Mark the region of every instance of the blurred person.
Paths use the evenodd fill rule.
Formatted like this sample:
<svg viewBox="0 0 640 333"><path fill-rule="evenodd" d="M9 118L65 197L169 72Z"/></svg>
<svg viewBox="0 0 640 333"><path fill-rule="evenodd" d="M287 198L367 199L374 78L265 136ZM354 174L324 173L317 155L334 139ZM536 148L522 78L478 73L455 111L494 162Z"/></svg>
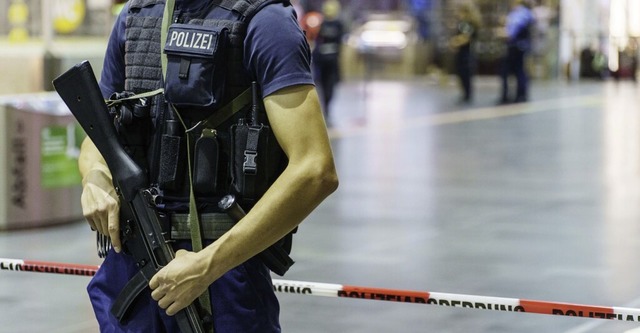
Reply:
<svg viewBox="0 0 640 333"><path fill-rule="evenodd" d="M417 25L417 30L420 40L426 41L429 37L430 32L429 17L430 10L433 5L432 1L426 0L409 0L408 4L411 15L415 20Z"/></svg>
<svg viewBox="0 0 640 333"><path fill-rule="evenodd" d="M315 11L306 11L302 17L300 18L299 22L303 30L308 43L310 44L311 48L313 48L321 26L323 20L323 16L321 12Z"/></svg>
<svg viewBox="0 0 640 333"><path fill-rule="evenodd" d="M344 27L342 22L339 17L341 7L339 1L335 0L328 0L323 3L322 10L323 19L316 37L312 54L313 73L318 86L325 118L328 119L331 100L333 99L335 89L340 80L340 54L341 44L344 33Z"/></svg>
<svg viewBox="0 0 640 333"><path fill-rule="evenodd" d="M150 120L142 131L119 127L120 137L140 136L134 158L146 172L161 204L157 207L169 219L163 227L176 253L175 258L151 278L148 289L140 294L125 323L120 323L109 310L124 286L140 271L132 257L123 252L121 234L120 203L112 182L112 172L90 138L83 142L79 159L83 188L81 199L83 213L89 225L112 244L100 268L87 288L101 332L179 332L174 315L203 295L211 297L208 303L212 310L212 324L217 333L254 332L280 332L279 307L268 268L258 254L291 233L304 218L338 186L330 144L311 72L309 47L289 2L233 0L220 2L177 0L173 14L169 11L169 36L191 36L191 38L167 38L166 48L161 42L164 1L129 0L117 18L108 42L99 88L105 98L125 92L146 93L163 87L164 93L147 98L148 114L137 110L135 116ZM253 185L238 186L233 175L242 177L243 164L233 152L233 135L242 136L236 129L250 122L252 102L237 102L238 94L251 91L252 81L257 83L262 115L276 140L277 147L259 151L279 163L267 180L254 179ZM213 203L231 192L248 214L236 223ZM213 129L202 128L203 120L232 104L237 113ZM194 200L201 220L202 239L189 237L191 224L179 219L191 214ZM195 162L185 151L193 138L196 153L207 154L204 168L193 167L194 181L185 170ZM169 61L164 75L161 54L163 48L177 58ZM213 154L209 148L197 150L200 142L207 147L220 147ZM266 166L256 157L256 170L266 170ZM255 123L249 133L266 128ZM185 236L173 236L179 230Z"/></svg>
<svg viewBox="0 0 640 333"><path fill-rule="evenodd" d="M531 4L529 0L513 0L511 9L507 15L505 28L503 33L506 40L506 46L507 50L503 60L501 71L502 90L499 104L514 102L518 103L527 101L528 97L528 77L525 66L525 59L527 55L531 50L532 44L532 30L535 20L531 8ZM516 94L513 100L509 99L509 77L511 74L515 75L517 84L516 89Z"/></svg>
<svg viewBox="0 0 640 333"><path fill-rule="evenodd" d="M480 14L476 6L470 2L464 2L457 5L455 15L457 21L456 28L456 34L450 39L449 44L455 51L455 66L462 90L462 95L460 99L460 103L471 103L473 96L473 84L472 80L475 69L475 57L473 49L473 43L477 37L478 31L481 26L481 19Z"/></svg>

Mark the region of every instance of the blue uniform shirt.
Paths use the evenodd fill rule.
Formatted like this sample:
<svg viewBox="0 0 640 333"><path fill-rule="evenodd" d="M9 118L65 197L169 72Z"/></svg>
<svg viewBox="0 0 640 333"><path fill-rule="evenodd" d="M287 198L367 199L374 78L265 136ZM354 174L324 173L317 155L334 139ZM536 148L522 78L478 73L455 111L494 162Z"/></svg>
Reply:
<svg viewBox="0 0 640 333"><path fill-rule="evenodd" d="M313 84L313 80L310 67L310 50L303 33L297 21L293 7L280 4L270 4L261 9L249 23L244 45L244 65L247 70L257 81L262 89L262 96L267 96L285 87L302 84ZM117 19L108 43L100 83L103 96L107 97L116 92L124 91L125 72L124 67L125 21L129 6L125 5ZM176 12L187 13L196 12L203 7L202 1L194 0L177 0L176 5ZM221 18L232 18L234 14L224 9L214 9L211 15L225 15Z"/></svg>
<svg viewBox="0 0 640 333"><path fill-rule="evenodd" d="M531 25L534 21L533 13L529 9L522 5L519 5L510 12L507 17L506 26L506 30L507 38L509 43L516 43L524 39L529 39L530 35L528 31Z"/></svg>

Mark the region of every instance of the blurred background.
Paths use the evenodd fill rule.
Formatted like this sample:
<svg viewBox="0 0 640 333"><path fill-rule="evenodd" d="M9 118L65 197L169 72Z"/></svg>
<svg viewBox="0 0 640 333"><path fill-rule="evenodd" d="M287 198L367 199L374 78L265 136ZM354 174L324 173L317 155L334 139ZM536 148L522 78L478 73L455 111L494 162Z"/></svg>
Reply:
<svg viewBox="0 0 640 333"><path fill-rule="evenodd" d="M0 93L9 94L50 90L50 80L79 59L93 59L96 70L100 70L100 58L115 15L120 5L108 0L1 0L0 5L0 36L3 80ZM340 0L339 18L345 26L341 57L342 74L345 79L364 77L367 73L367 62L374 62L373 69L388 76L411 77L439 73L452 73L454 69L448 40L456 28L455 9L462 0ZM607 64L606 68L598 68L597 72L609 70L624 76L632 75L630 66L637 53L637 37L640 33L639 5L637 1L624 0L531 0L537 20L535 49L528 65L534 78L573 79L594 76L593 59L603 56ZM478 75L495 75L504 46L499 36L512 0L473 0L482 15L482 25L474 46L478 59ZM301 22L314 17L321 19L323 0L295 0ZM401 40L389 31L404 34ZM305 27L313 33L313 22ZM374 34L380 38L365 38Z"/></svg>
<svg viewBox="0 0 640 333"><path fill-rule="evenodd" d="M292 0L318 63L317 53L336 55L334 71L315 68L342 187L309 217L296 237L293 257L298 261L286 278L323 282L634 307L640 305L640 265L636 255L640 249L640 136L639 93L636 83L640 29L640 0L540 0L528 2L535 19L525 66L531 80L528 102L496 106L500 89L500 68L507 49L504 38L505 20L512 7L513 0L474 0L481 21L473 42L475 99L460 104L455 51L450 42L460 28L455 11L468 0ZM82 217L80 205L80 176L76 167L79 145L85 135L52 89L51 80L82 60L89 60L99 75L109 33L124 1L98 0L0 0L0 257L98 264L93 236ZM595 322L584 319L500 313L391 303L307 298L297 295L281 295L284 329L291 332L638 332L636 323ZM98 332L84 288L87 278L0 271L0 332ZM332 33L322 30L323 23L340 21ZM327 87L319 79L328 72L333 75Z"/></svg>

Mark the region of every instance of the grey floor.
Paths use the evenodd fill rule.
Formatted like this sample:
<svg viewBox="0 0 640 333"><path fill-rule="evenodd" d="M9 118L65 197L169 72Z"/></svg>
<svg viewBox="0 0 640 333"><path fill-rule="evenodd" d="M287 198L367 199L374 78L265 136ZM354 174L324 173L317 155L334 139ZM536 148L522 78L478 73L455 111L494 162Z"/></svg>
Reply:
<svg viewBox="0 0 640 333"><path fill-rule="evenodd" d="M638 111L640 88L630 82L533 82L530 103L495 107L498 84L492 77L478 80L476 101L470 106L456 105L457 91L453 82L444 85L431 77L402 81L375 79L365 82L343 82L328 118L342 187L303 223L295 240L294 256L297 262L287 275L286 279L378 287L532 299L609 306L640 307L640 115ZM640 324L588 319L336 298L280 295L284 332L624 332L639 331ZM84 288L88 281L83 277L0 271L0 332L97 332ZM0 234L0 257L100 264L94 253L93 238L83 221L58 227Z"/></svg>

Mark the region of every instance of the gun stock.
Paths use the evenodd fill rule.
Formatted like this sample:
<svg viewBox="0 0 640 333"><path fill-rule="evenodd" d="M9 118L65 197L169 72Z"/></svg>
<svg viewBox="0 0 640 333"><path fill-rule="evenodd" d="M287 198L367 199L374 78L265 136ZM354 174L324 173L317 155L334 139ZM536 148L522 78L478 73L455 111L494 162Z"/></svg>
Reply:
<svg viewBox="0 0 640 333"><path fill-rule="evenodd" d="M139 273L131 279L114 302L111 312L119 321L124 322L134 301L142 291L146 289L151 278L164 266L175 257L174 251L164 238L157 213L153 205L153 194L145 173L126 152L121 145L91 66L88 60L74 66L53 81L53 86L104 158L112 174L114 185L118 190L121 204L120 220L121 224L121 236L125 252L131 255L140 269ZM195 303L178 312L175 317L182 333L204 333L203 322L199 316Z"/></svg>
<svg viewBox="0 0 640 333"><path fill-rule="evenodd" d="M130 201L133 197L136 190L146 186L148 182L143 171L124 150L117 139L117 135L93 71L89 62L85 61L76 65L53 81L54 87L63 100L105 159L114 179L118 181L119 189L126 201Z"/></svg>

